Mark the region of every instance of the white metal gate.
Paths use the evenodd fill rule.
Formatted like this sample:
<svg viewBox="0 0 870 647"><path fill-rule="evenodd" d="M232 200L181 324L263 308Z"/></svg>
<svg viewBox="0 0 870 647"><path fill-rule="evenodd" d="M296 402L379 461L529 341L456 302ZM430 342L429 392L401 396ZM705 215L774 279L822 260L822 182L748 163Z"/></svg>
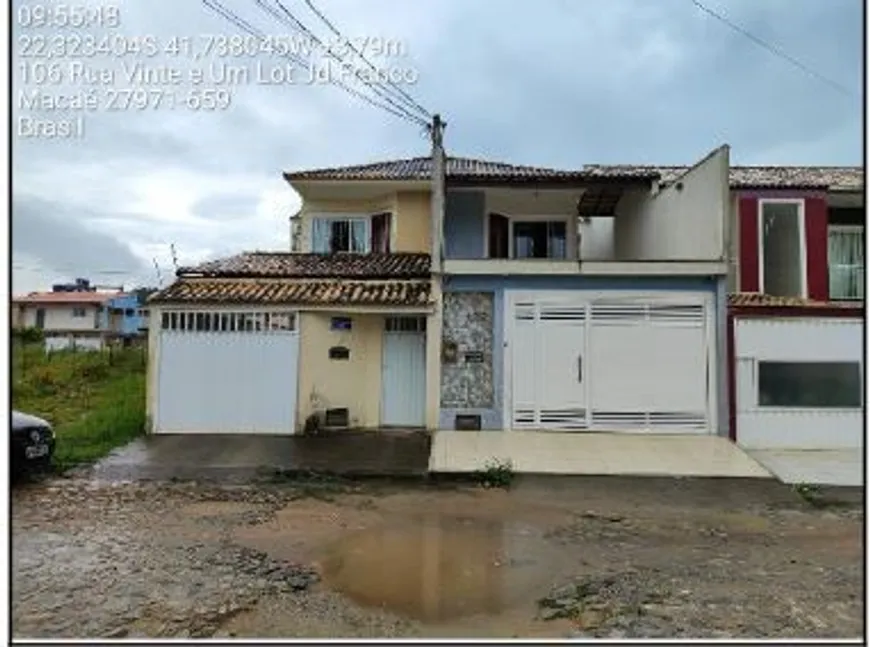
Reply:
<svg viewBox="0 0 870 647"><path fill-rule="evenodd" d="M163 312L161 319L155 433L216 433L293 434L295 425L298 370L298 338L295 313L265 311L226 312L187 311L183 312Z"/></svg>
<svg viewBox="0 0 870 647"><path fill-rule="evenodd" d="M513 428L564 430L641 431L661 433L707 433L711 428L712 395L710 298L705 295L655 295L583 294L576 293L521 295L506 300L509 309L507 401L509 405L508 418Z"/></svg>
<svg viewBox="0 0 870 647"><path fill-rule="evenodd" d="M425 317L388 317L385 321L383 340L381 419L383 425L417 427L425 426L426 384L425 386L426 372L425 360L426 348Z"/></svg>

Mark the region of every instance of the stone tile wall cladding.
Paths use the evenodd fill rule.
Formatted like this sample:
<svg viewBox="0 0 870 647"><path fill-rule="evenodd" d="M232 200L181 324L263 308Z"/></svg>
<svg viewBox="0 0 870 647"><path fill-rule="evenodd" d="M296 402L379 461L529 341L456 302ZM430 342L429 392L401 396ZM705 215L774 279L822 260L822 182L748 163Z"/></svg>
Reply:
<svg viewBox="0 0 870 647"><path fill-rule="evenodd" d="M443 339L445 346L456 345L455 361L442 360L441 383L441 405L446 408L487 408L493 406L494 391L493 380L493 294L484 292L444 293L443 300Z"/></svg>

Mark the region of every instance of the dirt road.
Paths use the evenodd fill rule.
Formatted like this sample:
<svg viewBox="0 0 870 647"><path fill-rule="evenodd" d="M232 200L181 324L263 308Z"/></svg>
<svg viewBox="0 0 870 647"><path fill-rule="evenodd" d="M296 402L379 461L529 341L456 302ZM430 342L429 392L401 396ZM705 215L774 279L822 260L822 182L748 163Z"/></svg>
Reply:
<svg viewBox="0 0 870 647"><path fill-rule="evenodd" d="M471 486L349 485L332 482L280 483L233 487L170 483L98 485L84 480L60 480L13 490L12 622L15 637L203 636L230 637L554 637L577 636L644 637L860 637L863 617L862 508L858 505L812 507L786 487L767 482L586 478L519 481L509 492Z"/></svg>

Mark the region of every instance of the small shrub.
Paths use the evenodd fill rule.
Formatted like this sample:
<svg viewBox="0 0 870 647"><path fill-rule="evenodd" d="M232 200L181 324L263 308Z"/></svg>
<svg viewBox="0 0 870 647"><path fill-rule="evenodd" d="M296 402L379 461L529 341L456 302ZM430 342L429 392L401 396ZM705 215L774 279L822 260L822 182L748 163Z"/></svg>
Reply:
<svg viewBox="0 0 870 647"><path fill-rule="evenodd" d="M21 327L12 329L12 339L23 344L41 344L44 340L44 335L43 330L35 327Z"/></svg>
<svg viewBox="0 0 870 647"><path fill-rule="evenodd" d="M821 500L821 488L817 485L804 483L800 483L793 486L795 493L807 502L813 505L817 505Z"/></svg>
<svg viewBox="0 0 870 647"><path fill-rule="evenodd" d="M476 473L477 480L483 487L490 488L509 488L515 476L512 463L509 459L492 459L486 463L484 469Z"/></svg>

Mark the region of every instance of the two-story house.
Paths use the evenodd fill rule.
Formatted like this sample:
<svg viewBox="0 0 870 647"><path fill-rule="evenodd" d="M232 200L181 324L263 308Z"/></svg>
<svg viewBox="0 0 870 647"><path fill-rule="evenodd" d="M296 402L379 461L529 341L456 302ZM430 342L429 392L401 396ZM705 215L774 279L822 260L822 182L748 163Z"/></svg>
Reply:
<svg viewBox="0 0 870 647"><path fill-rule="evenodd" d="M34 292L12 299L14 326L20 328L37 328L43 331L46 350L58 350L67 348L98 349L104 345L106 329L105 325L106 305L113 295L109 293L83 289L72 290L57 289L47 292Z"/></svg>
<svg viewBox="0 0 870 647"><path fill-rule="evenodd" d="M728 148L722 146L665 186L659 172L564 171L452 157L446 158L446 206L442 218L431 217L431 158L424 157L357 166L286 173L285 178L304 200L297 222L299 252L252 252L180 270L176 282L151 298L149 409L155 432L233 432L292 433L322 425L448 429L658 432L713 435L727 433L724 353L728 230ZM598 219L613 219L613 244L591 250L583 232ZM430 274L431 253L442 256L443 272Z"/></svg>
<svg viewBox="0 0 870 647"><path fill-rule="evenodd" d="M428 342L434 309L430 271L427 181L410 182L350 175L337 169L284 175L306 203L301 218L304 234L301 252L251 252L179 270L176 282L149 298L149 413L155 433L190 432L239 432L288 434L325 427L379 428L384 427L426 428L428 409L437 412L437 390L430 401L428 358L436 344Z"/></svg>

